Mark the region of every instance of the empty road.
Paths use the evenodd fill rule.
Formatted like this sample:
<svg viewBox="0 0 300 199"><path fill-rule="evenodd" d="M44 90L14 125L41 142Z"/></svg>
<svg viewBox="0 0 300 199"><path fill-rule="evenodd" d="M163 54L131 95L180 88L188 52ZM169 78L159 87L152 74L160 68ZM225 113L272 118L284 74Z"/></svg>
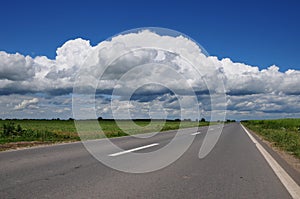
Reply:
<svg viewBox="0 0 300 199"><path fill-rule="evenodd" d="M238 122L224 125L222 134L217 144L208 156L199 160L198 155L200 147L208 128L206 127L186 129L186 136L195 136L195 140L185 153L177 161L162 169L150 173L136 174L126 173L109 168L98 161L86 150L82 143L75 143L4 152L0 152L0 198L119 198L226 198L230 199L235 198L254 198L287 199L292 197ZM168 143L174 137L175 131L160 133L154 137L141 139L133 139L129 137L118 138L113 140L115 144L128 151L123 152L113 151L109 147L101 146L101 141L94 141L99 143L99 150L103 150L107 158L113 158L121 164L127 165L126 156L130 153L143 153L156 150ZM149 161L145 161L145 165L154 164ZM162 154L160 158L167 158Z"/></svg>

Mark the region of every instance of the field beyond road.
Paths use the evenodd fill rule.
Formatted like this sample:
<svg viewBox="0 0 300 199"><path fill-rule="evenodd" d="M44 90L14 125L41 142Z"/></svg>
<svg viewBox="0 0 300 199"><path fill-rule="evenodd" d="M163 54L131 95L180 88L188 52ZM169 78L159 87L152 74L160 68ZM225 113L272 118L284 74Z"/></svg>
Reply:
<svg viewBox="0 0 300 199"><path fill-rule="evenodd" d="M281 149L293 155L298 158L300 158L300 119L278 119L274 120L254 120L244 121L242 122L245 126L264 138L266 140L272 143L272 145Z"/></svg>
<svg viewBox="0 0 300 199"><path fill-rule="evenodd" d="M75 126L75 122L73 119L67 120L29 120L0 120L0 150L4 150L21 146L29 146L37 144L45 144L58 142L75 141L79 141L80 139ZM90 126L95 126L95 120L84 120L80 121L75 121L87 127L91 131L86 133L90 136L83 139L94 139L103 138L104 136L113 137L128 136L126 132L130 132L130 134L135 134L173 130L184 128L210 125L209 122L183 121L175 121L169 120L165 121L161 120L153 120L150 124L150 120L135 120L134 124L128 120L122 120L118 121L110 120L102 120L98 121L101 128L101 132L99 132L99 128L90 129ZM119 127L117 123L121 124L122 129Z"/></svg>

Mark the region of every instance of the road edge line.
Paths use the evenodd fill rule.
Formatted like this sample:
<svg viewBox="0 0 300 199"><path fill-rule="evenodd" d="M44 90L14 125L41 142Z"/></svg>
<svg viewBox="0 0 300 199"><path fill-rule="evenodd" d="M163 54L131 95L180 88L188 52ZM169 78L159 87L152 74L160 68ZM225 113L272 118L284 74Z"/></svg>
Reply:
<svg viewBox="0 0 300 199"><path fill-rule="evenodd" d="M300 188L299 186L279 164L263 147L251 134L242 124L240 124L241 126L247 134L256 147L260 152L268 163L274 172L281 182L285 187L293 199L299 199L300 197Z"/></svg>

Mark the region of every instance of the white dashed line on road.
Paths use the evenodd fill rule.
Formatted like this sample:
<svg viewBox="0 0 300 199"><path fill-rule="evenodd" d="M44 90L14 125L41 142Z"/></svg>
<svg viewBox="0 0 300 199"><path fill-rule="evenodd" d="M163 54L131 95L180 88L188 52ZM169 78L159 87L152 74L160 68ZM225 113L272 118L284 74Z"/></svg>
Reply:
<svg viewBox="0 0 300 199"><path fill-rule="evenodd" d="M192 133L191 135L197 135L203 133L199 131L199 132Z"/></svg>
<svg viewBox="0 0 300 199"><path fill-rule="evenodd" d="M107 156L113 157L125 154L132 152L137 151L148 148L159 145L159 143L154 143L152 144L143 146L127 150L118 152L116 153L110 154Z"/></svg>

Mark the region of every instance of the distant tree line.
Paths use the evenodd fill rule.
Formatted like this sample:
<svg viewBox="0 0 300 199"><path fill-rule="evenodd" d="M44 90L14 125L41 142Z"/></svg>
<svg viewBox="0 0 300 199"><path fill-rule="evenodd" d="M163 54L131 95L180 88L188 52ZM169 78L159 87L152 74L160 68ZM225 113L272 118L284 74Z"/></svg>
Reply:
<svg viewBox="0 0 300 199"><path fill-rule="evenodd" d="M8 119L10 118L4 119L0 118L0 122L1 120L12 121L16 121L20 120L27 121L31 120L40 121L73 121L76 119L72 118L64 119L59 118L45 119L16 119L18 118ZM119 119L122 120L142 121L163 121L161 120L170 121L174 121L178 122L182 121L189 122L193 121L190 119L184 119L182 120L178 118L174 119L139 119ZM115 119L106 118L100 117L98 117L97 120L100 121L115 121ZM206 119L204 118L199 119L201 120L196 119L196 121L202 122L206 122ZM233 120L227 119L226 122L235 122L235 120ZM81 119L84 120L94 120L92 119ZM222 121L217 121L220 122Z"/></svg>

